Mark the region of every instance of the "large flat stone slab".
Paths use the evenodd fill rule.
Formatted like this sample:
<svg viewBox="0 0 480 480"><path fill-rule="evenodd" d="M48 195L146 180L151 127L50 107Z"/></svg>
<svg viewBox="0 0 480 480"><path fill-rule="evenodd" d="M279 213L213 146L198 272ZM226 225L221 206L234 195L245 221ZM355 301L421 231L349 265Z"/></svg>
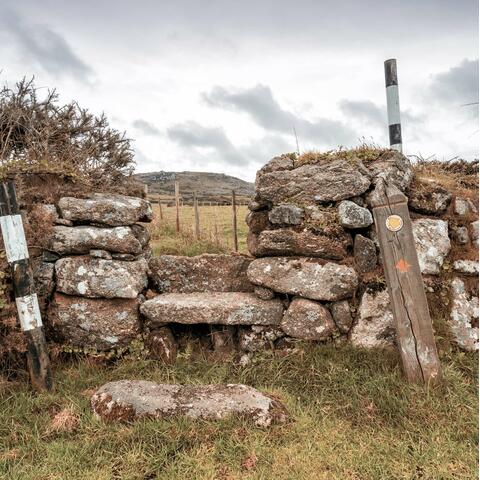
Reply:
<svg viewBox="0 0 480 480"><path fill-rule="evenodd" d="M297 295L315 300L334 301L352 297L358 285L358 276L354 269L350 267L333 263L327 263L323 265L311 259L303 258L274 257L257 259L252 262L247 271L248 277L252 283L269 288L277 292Z"/></svg>
<svg viewBox="0 0 480 480"><path fill-rule="evenodd" d="M48 321L53 330L65 343L80 347L85 347L101 351L126 346L135 338L139 330L139 324L138 303L137 299L93 299L72 296L55 293L48 310Z"/></svg>
<svg viewBox="0 0 480 480"><path fill-rule="evenodd" d="M282 423L286 421L286 410L278 401L260 392L252 387L240 384L212 385L191 385L159 384L149 381L133 380L121 380L114 382L109 382L98 389L91 399L92 409L97 416L108 422L117 421L130 421L143 418L158 418L163 419L184 416L196 419L215 420L222 419L233 415L249 419L258 426L267 427L275 423Z"/></svg>
<svg viewBox="0 0 480 480"><path fill-rule="evenodd" d="M52 230L52 235L49 245L49 249L62 255L71 254L86 254L93 250L104 250L112 252L130 254L139 254L142 250L141 244L130 227L124 227L104 228L92 226L79 226L75 227L61 226L54 226Z"/></svg>
<svg viewBox="0 0 480 480"><path fill-rule="evenodd" d="M334 160L320 164L303 165L297 168L290 170L273 171L264 173L260 171L256 179L256 200L271 202L275 204L292 202L299 203L308 203L338 201L360 195L367 191L371 183L369 176L361 172L356 162L349 162L342 160Z"/></svg>
<svg viewBox="0 0 480 480"><path fill-rule="evenodd" d="M161 325L169 323L194 324L253 325L278 325L282 319L283 311L283 304L279 299L267 300L261 300L252 293L228 292L204 292L186 294L172 293L160 295L143 303L140 308L141 313L147 318L149 326Z"/></svg>
<svg viewBox="0 0 480 480"><path fill-rule="evenodd" d="M143 259L135 261L125 261L97 258L89 256L62 257L55 264L57 291L71 295L85 296L91 298L136 298L141 291L146 288L148 283L147 272L147 262Z"/></svg>
<svg viewBox="0 0 480 480"><path fill-rule="evenodd" d="M249 281L246 275L246 271L252 259L241 255L226 255L204 254L192 257L167 255L152 258L149 262L150 275L159 292L170 293L219 292L253 292L253 286Z"/></svg>
<svg viewBox="0 0 480 480"><path fill-rule="evenodd" d="M64 197L59 200L58 207L61 217L68 220L76 222L86 222L97 223L112 226L132 225L137 222L148 222L152 220L153 214L151 206L149 202L140 198L114 194L99 194L93 194L90 198L85 199L70 197Z"/></svg>

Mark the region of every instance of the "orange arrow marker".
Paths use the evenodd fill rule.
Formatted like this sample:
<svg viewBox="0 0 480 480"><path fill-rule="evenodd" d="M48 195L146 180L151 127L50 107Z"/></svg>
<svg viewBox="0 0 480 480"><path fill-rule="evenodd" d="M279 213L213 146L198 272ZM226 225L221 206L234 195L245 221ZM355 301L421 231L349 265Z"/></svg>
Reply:
<svg viewBox="0 0 480 480"><path fill-rule="evenodd" d="M411 266L408 262L403 259L402 259L398 261L395 266L400 272L404 273L408 272L408 271Z"/></svg>

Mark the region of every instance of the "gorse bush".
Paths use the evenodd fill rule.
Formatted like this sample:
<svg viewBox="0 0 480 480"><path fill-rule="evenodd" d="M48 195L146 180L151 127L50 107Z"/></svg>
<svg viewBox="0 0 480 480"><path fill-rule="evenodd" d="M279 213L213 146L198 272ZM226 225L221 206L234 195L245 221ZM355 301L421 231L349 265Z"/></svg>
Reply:
<svg viewBox="0 0 480 480"><path fill-rule="evenodd" d="M49 91L42 97L32 80L23 79L12 88L5 86L0 90L0 180L13 177L19 182L38 190L41 180L50 185L61 184L74 185L83 191L106 190L124 183L132 174L134 166L133 152L130 141L123 133L111 128L105 115L96 116L80 107L75 101L62 106L55 90ZM35 176L36 182L30 179Z"/></svg>

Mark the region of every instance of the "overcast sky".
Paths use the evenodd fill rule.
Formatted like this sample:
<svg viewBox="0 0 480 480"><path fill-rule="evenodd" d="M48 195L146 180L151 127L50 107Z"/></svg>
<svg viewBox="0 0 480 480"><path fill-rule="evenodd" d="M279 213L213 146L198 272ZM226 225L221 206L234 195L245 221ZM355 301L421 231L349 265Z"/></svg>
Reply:
<svg viewBox="0 0 480 480"><path fill-rule="evenodd" d="M24 76L35 76L37 86L57 88L63 101L75 100L96 113L105 112L116 129L125 130L134 143L138 171L185 170L225 172L252 181L257 169L274 155L297 150L293 128L297 132L300 150L322 150L357 145L362 139L382 145L388 144L383 69L383 60L394 57L398 61L404 147L405 153L448 159L457 155L469 159L478 157L478 106L463 106L478 100L478 0L241 0L163 0L84 0L80 1L50 0L0 0L0 80L11 85Z"/></svg>

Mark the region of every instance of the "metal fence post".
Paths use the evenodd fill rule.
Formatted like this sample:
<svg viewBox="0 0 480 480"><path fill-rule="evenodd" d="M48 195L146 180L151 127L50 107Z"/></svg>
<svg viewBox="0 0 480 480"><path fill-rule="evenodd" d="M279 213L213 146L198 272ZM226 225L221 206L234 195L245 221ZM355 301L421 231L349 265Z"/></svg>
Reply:
<svg viewBox="0 0 480 480"><path fill-rule="evenodd" d="M402 152L402 142L401 125L399 99L398 82L397 68L396 59L389 59L384 62L386 88L387 106L389 133L389 139L391 148Z"/></svg>

